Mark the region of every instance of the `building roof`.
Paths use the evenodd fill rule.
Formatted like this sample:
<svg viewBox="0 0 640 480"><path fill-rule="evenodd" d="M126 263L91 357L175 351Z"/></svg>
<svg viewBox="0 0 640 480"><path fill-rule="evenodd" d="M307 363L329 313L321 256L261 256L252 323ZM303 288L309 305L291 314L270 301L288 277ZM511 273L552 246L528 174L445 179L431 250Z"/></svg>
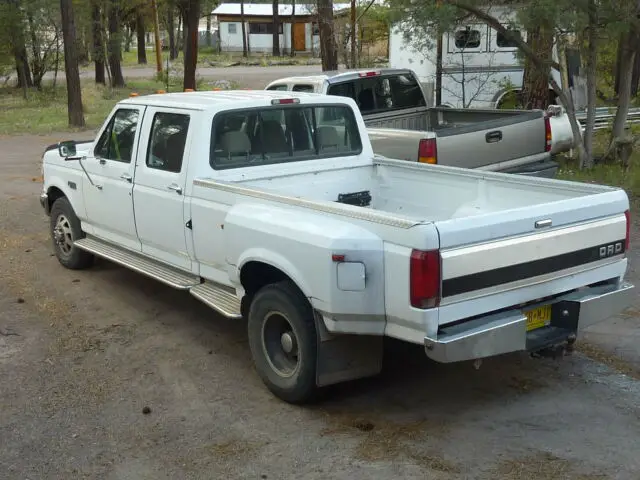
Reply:
<svg viewBox="0 0 640 480"><path fill-rule="evenodd" d="M271 3L244 3L244 14L247 16L273 16L273 9ZM240 3L222 3L212 11L212 15L240 15ZM295 16L308 16L317 14L317 8L315 4L296 4L295 11ZM279 4L277 13L281 16L291 16L292 10L292 5L288 4ZM334 12L350 9L350 3L334 3L333 8Z"/></svg>

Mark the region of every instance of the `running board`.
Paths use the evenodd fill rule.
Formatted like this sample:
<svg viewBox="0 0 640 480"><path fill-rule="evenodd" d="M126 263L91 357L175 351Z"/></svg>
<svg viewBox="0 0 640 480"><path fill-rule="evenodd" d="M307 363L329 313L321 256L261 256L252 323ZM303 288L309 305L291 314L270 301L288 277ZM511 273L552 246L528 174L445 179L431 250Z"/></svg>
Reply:
<svg viewBox="0 0 640 480"><path fill-rule="evenodd" d="M77 240L73 243L81 249L101 257L132 270L145 275L176 289L185 290L200 284L200 278L163 264L137 253L118 247L106 242L92 237Z"/></svg>
<svg viewBox="0 0 640 480"><path fill-rule="evenodd" d="M242 317L240 305L240 301L233 291L222 286L211 283L205 282L190 288L190 293L196 298L223 315L229 318L238 319Z"/></svg>

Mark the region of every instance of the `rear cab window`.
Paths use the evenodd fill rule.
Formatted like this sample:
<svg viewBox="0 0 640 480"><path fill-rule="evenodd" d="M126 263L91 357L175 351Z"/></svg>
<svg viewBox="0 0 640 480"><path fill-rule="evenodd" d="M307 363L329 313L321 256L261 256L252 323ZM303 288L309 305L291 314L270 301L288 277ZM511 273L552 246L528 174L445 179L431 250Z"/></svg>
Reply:
<svg viewBox="0 0 640 480"><path fill-rule="evenodd" d="M216 114L212 122L210 157L210 164L213 169L218 170L337 157L345 157L359 155L362 151L362 144L357 123L352 109L348 105L325 104L319 105L303 104L292 104L227 111Z"/></svg>
<svg viewBox="0 0 640 480"><path fill-rule="evenodd" d="M368 76L329 85L327 95L343 96L350 97L357 103L362 114L375 113L426 106L425 98L420 86L414 76L408 73L395 73L386 75Z"/></svg>

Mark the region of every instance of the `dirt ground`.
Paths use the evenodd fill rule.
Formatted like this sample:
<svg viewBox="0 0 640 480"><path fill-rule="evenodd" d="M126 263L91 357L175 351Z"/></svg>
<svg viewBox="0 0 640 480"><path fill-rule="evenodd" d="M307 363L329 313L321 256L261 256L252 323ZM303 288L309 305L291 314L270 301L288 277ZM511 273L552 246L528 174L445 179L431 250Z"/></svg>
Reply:
<svg viewBox="0 0 640 480"><path fill-rule="evenodd" d="M485 362L477 372L470 364L440 365L427 361L420 348L389 341L384 373L379 377L334 388L328 401L311 407L292 407L272 397L253 371L243 323L220 318L197 300L107 262L100 262L89 271L75 272L63 269L52 255L47 220L38 203L41 152L46 145L74 135L0 137L0 307L0 479L302 479L564 479L640 479L640 299L624 315L594 327L581 344L581 350L561 360L533 359L525 355L510 355ZM639 283L640 232L635 226L629 280Z"/></svg>

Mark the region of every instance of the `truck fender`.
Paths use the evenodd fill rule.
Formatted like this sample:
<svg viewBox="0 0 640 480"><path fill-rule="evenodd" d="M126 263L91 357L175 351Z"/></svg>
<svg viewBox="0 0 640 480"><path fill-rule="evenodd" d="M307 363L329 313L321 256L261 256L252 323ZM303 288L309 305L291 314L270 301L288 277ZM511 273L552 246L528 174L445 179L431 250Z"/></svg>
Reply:
<svg viewBox="0 0 640 480"><path fill-rule="evenodd" d="M44 191L47 195L47 199L48 205L45 207L47 212L49 211L55 201L62 196L66 197L69 201L76 215L80 219L86 218L86 213L82 199L82 178L71 179L66 182L60 177L56 175L48 179L44 187Z"/></svg>

